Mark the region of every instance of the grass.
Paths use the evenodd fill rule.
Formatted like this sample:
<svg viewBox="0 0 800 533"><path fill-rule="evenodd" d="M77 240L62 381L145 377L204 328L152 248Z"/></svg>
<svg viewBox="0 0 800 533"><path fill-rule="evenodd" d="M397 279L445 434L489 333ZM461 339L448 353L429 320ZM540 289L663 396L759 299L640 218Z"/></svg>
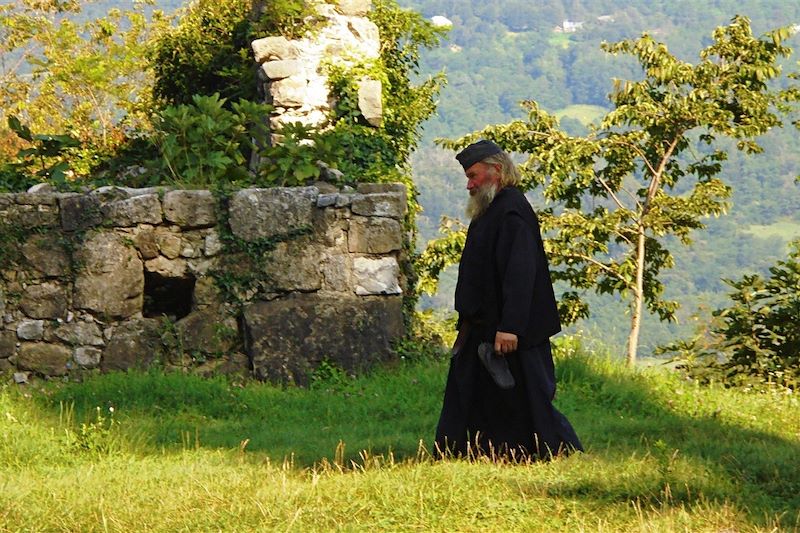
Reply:
<svg viewBox="0 0 800 533"><path fill-rule="evenodd" d="M750 225L746 231L754 236L766 238L773 237L778 237L787 242L800 238L800 222L789 220L782 220L769 225Z"/></svg>
<svg viewBox="0 0 800 533"><path fill-rule="evenodd" d="M606 109L600 106L584 104L574 104L566 107L555 112L554 115L560 120L566 117L575 119L585 126L598 121L607 113Z"/></svg>
<svg viewBox="0 0 800 533"><path fill-rule="evenodd" d="M800 531L800 400L781 392L756 393L700 386L657 368L633 371L605 358L580 355L568 341L559 348L559 408L570 417L588 452L548 463L513 465L484 461L431 460L427 451L437 419L446 370L444 361L401 362L356 380L335 372L306 390L252 383L240 384L176 374L109 374L85 382L32 389L5 388L0 393L0 531L735 531Z"/></svg>

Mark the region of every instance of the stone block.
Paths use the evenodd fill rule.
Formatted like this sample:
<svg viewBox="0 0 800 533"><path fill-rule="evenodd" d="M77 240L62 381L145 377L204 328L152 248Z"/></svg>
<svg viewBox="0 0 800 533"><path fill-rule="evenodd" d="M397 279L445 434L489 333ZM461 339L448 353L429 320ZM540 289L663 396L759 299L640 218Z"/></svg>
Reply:
<svg viewBox="0 0 800 533"><path fill-rule="evenodd" d="M134 369L144 369L151 365L159 354L161 349L160 336L162 328L161 323L158 319L141 318L128 321L115 328L111 337L104 350L100 366L103 372Z"/></svg>
<svg viewBox="0 0 800 533"><path fill-rule="evenodd" d="M160 200L156 194L147 194L101 205L100 210L105 222L112 226L121 227L128 227L143 223L148 224L160 224L162 221L162 209Z"/></svg>
<svg viewBox="0 0 800 533"><path fill-rule="evenodd" d="M220 239L219 235L216 231L212 231L212 232L205 236L203 248L204 254L208 257L216 256L218 254L223 251L223 244Z"/></svg>
<svg viewBox="0 0 800 533"><path fill-rule="evenodd" d="M100 211L100 202L98 198L88 195L77 195L75 196L68 196L59 198L59 202L61 222L61 227L66 231L84 230L99 225L102 220L102 215Z"/></svg>
<svg viewBox="0 0 800 533"><path fill-rule="evenodd" d="M14 332L8 331L0 331L0 359L7 359L15 354L17 337Z"/></svg>
<svg viewBox="0 0 800 533"><path fill-rule="evenodd" d="M238 327L236 319L225 312L221 307L209 307L208 308L193 312L175 323L175 329L180 339L180 345L185 352L202 352L216 354L222 354L233 349L238 339Z"/></svg>
<svg viewBox="0 0 800 533"><path fill-rule="evenodd" d="M137 249L140 253L143 259L151 259L157 257L159 253L158 243L156 241L156 232L151 228L147 228L137 232L134 238L134 243Z"/></svg>
<svg viewBox="0 0 800 533"><path fill-rule="evenodd" d="M349 251L353 253L383 254L402 249L402 227L399 221L391 218L354 216L351 220L348 238Z"/></svg>
<svg viewBox="0 0 800 533"><path fill-rule="evenodd" d="M144 262L144 268L149 272L158 274L163 277L172 278L181 278L186 275L187 265L186 261L183 259L170 259L160 256Z"/></svg>
<svg viewBox="0 0 800 533"><path fill-rule="evenodd" d="M54 234L36 234L28 238L22 247L22 253L30 266L42 276L49 277L65 276L69 274L71 269L70 257L65 247L63 240Z"/></svg>
<svg viewBox="0 0 800 533"><path fill-rule="evenodd" d="M61 376L67 374L68 369L67 366L72 357L72 351L64 346L54 344L40 343L23 343L20 348L17 365L20 369L35 372L47 376Z"/></svg>
<svg viewBox="0 0 800 533"><path fill-rule="evenodd" d="M90 236L76 253L80 266L75 280L73 304L75 308L87 310L105 316L115 318L127 318L142 310L144 281L143 265L135 249L131 246L125 245L117 234L110 232L99 232Z"/></svg>
<svg viewBox="0 0 800 533"><path fill-rule="evenodd" d="M227 354L217 358L210 359L193 370L194 373L203 377L224 376L247 376L250 372L250 361L246 354L235 352L231 354Z"/></svg>
<svg viewBox="0 0 800 533"><path fill-rule="evenodd" d="M102 356L102 350L98 348L90 346L82 346L75 349L74 356L75 361L79 367L89 369L99 367Z"/></svg>
<svg viewBox="0 0 800 533"><path fill-rule="evenodd" d="M98 325L92 322L79 321L61 324L54 331L52 335L70 345L77 346L83 345L98 346L104 345L102 334Z"/></svg>
<svg viewBox="0 0 800 533"><path fill-rule="evenodd" d="M363 194L388 193L402 193L405 198L407 189L403 183L370 183L366 182L357 184L356 188L356 192Z"/></svg>
<svg viewBox="0 0 800 533"><path fill-rule="evenodd" d="M20 303L20 308L29 318L48 319L66 318L68 299L67 291L64 286L57 283L47 282L37 285L31 285L27 286L23 293Z"/></svg>
<svg viewBox="0 0 800 533"><path fill-rule="evenodd" d="M250 44L254 54L256 62L261 63L270 60L282 60L298 57L298 51L294 43L281 36L274 36L255 40Z"/></svg>
<svg viewBox="0 0 800 533"><path fill-rule="evenodd" d="M39 340L43 338L44 330L44 320L34 320L24 319L19 322L16 329L17 337L23 340Z"/></svg>
<svg viewBox="0 0 800 533"><path fill-rule="evenodd" d="M342 14L348 16L364 16L368 14L371 8L372 0L338 0L336 3L336 10Z"/></svg>
<svg viewBox="0 0 800 533"><path fill-rule="evenodd" d="M320 263L323 259L325 252L323 247L316 245L309 245L305 239L300 241L279 242L274 249L266 255L264 262L264 272L268 278L270 287L274 290L279 292L298 291L310 291L319 290L322 285L322 276L320 268Z"/></svg>
<svg viewBox="0 0 800 533"><path fill-rule="evenodd" d="M6 223L23 228L41 228L59 226L59 211L55 195L18 193L8 196L0 206L0 220Z"/></svg>
<svg viewBox="0 0 800 533"><path fill-rule="evenodd" d="M277 80L286 78L302 74L303 64L301 61L295 60L274 60L265 62L261 67L268 79Z"/></svg>
<svg viewBox="0 0 800 533"><path fill-rule="evenodd" d="M294 76L287 78L274 81L270 86L270 90L274 105L288 107L301 107L307 102L309 94L308 80L300 76Z"/></svg>
<svg viewBox="0 0 800 533"><path fill-rule="evenodd" d="M358 85L358 106L365 120L372 126L379 127L382 125L382 85L380 81L369 79L362 79Z"/></svg>
<svg viewBox="0 0 800 533"><path fill-rule="evenodd" d="M401 294L402 290L399 285L400 270L399 265L394 257L373 258L365 257L356 257L354 261L354 273L355 293L360 296L371 295L388 295Z"/></svg>
<svg viewBox="0 0 800 533"><path fill-rule="evenodd" d="M406 198L404 194L393 192L388 193L360 194L354 195L351 207L353 213L358 215L369 216L388 217L398 219L402 219L406 211Z"/></svg>
<svg viewBox="0 0 800 533"><path fill-rule="evenodd" d="M318 191L317 187L297 187L295 188L246 189L236 192L230 202L230 226L234 235L246 241L252 241L284 235L301 230L311 230Z"/></svg>
<svg viewBox="0 0 800 533"><path fill-rule="evenodd" d="M178 235L162 228L159 228L155 234L156 243L160 252L168 259L175 259L179 257L182 246L181 237Z"/></svg>
<svg viewBox="0 0 800 533"><path fill-rule="evenodd" d="M329 290L340 292L353 292L352 270L353 272L352 260L348 254L338 254L326 257L320 263L320 268L323 279L323 288Z"/></svg>
<svg viewBox="0 0 800 533"><path fill-rule="evenodd" d="M392 342L403 336L402 297L360 298L323 295L317 293L292 295L278 300L257 302L244 309L244 323L246 334L246 349L258 378L283 382L303 384L308 382L310 372L326 359L349 371L358 371L390 356Z"/></svg>
<svg viewBox="0 0 800 533"><path fill-rule="evenodd" d="M164 215L166 220L183 228L200 228L214 226L217 222L216 208L217 200L209 190L175 190L166 193L163 202Z"/></svg>

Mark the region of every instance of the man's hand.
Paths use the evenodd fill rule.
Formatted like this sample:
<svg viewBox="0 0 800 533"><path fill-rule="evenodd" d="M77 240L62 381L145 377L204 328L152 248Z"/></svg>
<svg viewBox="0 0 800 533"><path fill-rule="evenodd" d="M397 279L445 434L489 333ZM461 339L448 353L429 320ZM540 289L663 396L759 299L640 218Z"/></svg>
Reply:
<svg viewBox="0 0 800 533"><path fill-rule="evenodd" d="M516 334L498 331L496 334L494 346L495 353L504 355L516 351L518 344L518 338Z"/></svg>

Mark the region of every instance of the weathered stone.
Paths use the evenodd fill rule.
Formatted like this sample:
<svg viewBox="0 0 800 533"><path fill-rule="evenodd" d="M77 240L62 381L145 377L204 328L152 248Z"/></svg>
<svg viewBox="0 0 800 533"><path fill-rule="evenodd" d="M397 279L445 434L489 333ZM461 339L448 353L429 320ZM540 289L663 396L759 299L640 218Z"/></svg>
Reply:
<svg viewBox="0 0 800 533"><path fill-rule="evenodd" d="M354 216L351 220L348 237L349 251L355 253L383 254L402 249L402 227L399 221L390 218Z"/></svg>
<svg viewBox="0 0 800 533"><path fill-rule="evenodd" d="M37 285L29 285L25 290L19 306L27 316L33 318L49 319L64 318L67 312L68 298L66 289L60 284L47 282Z"/></svg>
<svg viewBox="0 0 800 533"><path fill-rule="evenodd" d="M142 311L144 281L142 261L133 247L124 245L120 236L110 232L99 232L90 236L77 252L78 262L81 266L75 281L73 304L75 308L89 310L112 318L125 318Z"/></svg>
<svg viewBox="0 0 800 533"><path fill-rule="evenodd" d="M59 198L59 203L61 219L61 226L64 230L69 231L83 230L98 225L102 220L102 215L100 211L100 203L98 198L88 195L77 195Z"/></svg>
<svg viewBox="0 0 800 533"><path fill-rule="evenodd" d="M95 368L99 366L103 352L98 348L87 346L82 346L75 349L74 355L74 359L78 366L85 368Z"/></svg>
<svg viewBox="0 0 800 533"><path fill-rule="evenodd" d="M194 351L220 354L231 350L235 345L238 334L238 329L236 320L222 309L217 307L211 307L191 313L175 323L175 328L180 339L180 344L185 351L190 352Z"/></svg>
<svg viewBox="0 0 800 533"><path fill-rule="evenodd" d="M345 292L350 292L353 290L352 279L352 261L347 254L330 255L321 261L321 271L324 283L324 288L334 291Z"/></svg>
<svg viewBox="0 0 800 533"><path fill-rule="evenodd" d="M347 20L347 28L353 37L347 40L347 44L351 47L356 49L362 55L368 58L374 58L378 56L380 51L380 41L379 30L376 24L367 18L360 17Z"/></svg>
<svg viewBox="0 0 800 533"><path fill-rule="evenodd" d="M338 0L336 3L336 9L344 15L351 16L365 16L370 11L371 5L371 0Z"/></svg>
<svg viewBox="0 0 800 533"><path fill-rule="evenodd" d="M318 188L320 196L324 195L335 194L339 192L338 188L335 184L324 180L332 179L332 181L336 181L336 176L329 173L334 171L339 172L327 165L324 161L318 160L315 165L320 169L321 174L320 179L313 182L312 185Z"/></svg>
<svg viewBox="0 0 800 533"><path fill-rule="evenodd" d="M405 198L406 194L406 186L401 183L372 183L366 182L357 184L356 191L361 194L390 193L402 193Z"/></svg>
<svg viewBox="0 0 800 533"><path fill-rule="evenodd" d="M358 85L358 106L365 120L372 126L379 127L382 125L382 85L380 81L368 79L362 79Z"/></svg>
<svg viewBox="0 0 800 533"><path fill-rule="evenodd" d="M278 36L276 37L270 37L254 40L251 45L257 63L262 63L269 60L278 60L294 58L298 56L296 45L284 37Z"/></svg>
<svg viewBox="0 0 800 533"><path fill-rule="evenodd" d="M193 303L195 308L201 308L206 306L217 305L223 301L218 287L211 276L199 278L196 282L193 294Z"/></svg>
<svg viewBox="0 0 800 533"><path fill-rule="evenodd" d="M405 195L398 193L378 193L374 194L358 194L354 195L351 208L353 213L365 216L370 216L389 217L399 219L403 217L406 211L406 200Z"/></svg>
<svg viewBox="0 0 800 533"><path fill-rule="evenodd" d="M159 253L158 243L156 241L156 234L154 230L150 228L148 228L137 233L134 239L134 244L139 251L143 259L151 259L157 257Z"/></svg>
<svg viewBox="0 0 800 533"><path fill-rule="evenodd" d="M217 202L212 193L206 190L176 190L165 193L163 204L165 219L184 228L198 228L214 226L217 222L216 209Z"/></svg>
<svg viewBox="0 0 800 533"><path fill-rule="evenodd" d="M42 339L44 331L44 320L32 320L24 319L26 320L21 320L17 326L16 332L19 339L26 340L38 340Z"/></svg>
<svg viewBox="0 0 800 533"><path fill-rule="evenodd" d="M156 242L161 253L162 254L169 259L175 259L179 257L182 244L180 236L166 230L156 231Z"/></svg>
<svg viewBox="0 0 800 533"><path fill-rule="evenodd" d="M264 262L264 271L270 282L271 287L277 291L311 291L320 289L322 284L322 275L320 269L320 260L325 250L318 245L310 245L303 241L280 242L274 250L270 252Z"/></svg>
<svg viewBox="0 0 800 533"><path fill-rule="evenodd" d="M214 256L218 254L222 251L223 247L219 235L216 231L213 231L204 237L204 254L209 257Z"/></svg>
<svg viewBox="0 0 800 533"><path fill-rule="evenodd" d="M274 60L263 63L262 68L267 78L275 80L282 79L301 74L303 67L303 62L296 60Z"/></svg>
<svg viewBox="0 0 800 533"><path fill-rule="evenodd" d="M335 206L338 195L338 193L334 193L332 194L320 194L317 200L317 207L322 208L333 206Z"/></svg>
<svg viewBox="0 0 800 533"><path fill-rule="evenodd" d="M126 188L110 185L108 186L102 186L96 189L92 190L89 194L103 203L114 202L122 200L129 199L131 195Z"/></svg>
<svg viewBox="0 0 800 533"><path fill-rule="evenodd" d="M156 358L160 349L160 339L161 325L158 319L141 318L128 321L115 328L112 336L105 348L100 366L103 371L109 371L147 368Z"/></svg>
<svg viewBox="0 0 800 533"><path fill-rule="evenodd" d="M406 198L404 194L396 193L379 193L375 194L356 194L353 198L353 203L351 208L354 214L375 217L389 217L398 219L402 219L406 211Z"/></svg>
<svg viewBox="0 0 800 533"><path fill-rule="evenodd" d="M246 189L236 192L230 201L230 227L235 236L248 241L285 235L301 230L310 229L319 189L312 187L299 187L295 188Z"/></svg>
<svg viewBox="0 0 800 533"><path fill-rule="evenodd" d="M0 220L10 225L25 228L54 227L58 225L58 208L55 195L46 194L37 194L17 193L8 197L0 206Z"/></svg>
<svg viewBox="0 0 800 533"><path fill-rule="evenodd" d="M315 211L314 222L314 227L313 240L329 248L328 252L347 252L347 235L350 222L342 211L333 209L319 209Z"/></svg>
<svg viewBox="0 0 800 533"><path fill-rule="evenodd" d="M0 359L5 359L10 357L15 354L16 344L16 336L14 332L8 331L0 331Z"/></svg>
<svg viewBox="0 0 800 533"><path fill-rule="evenodd" d="M70 272L70 258L61 239L56 234L37 234L28 238L22 247L22 254L26 259L28 264L41 274L48 277L65 276Z"/></svg>
<svg viewBox="0 0 800 533"><path fill-rule="evenodd" d="M61 376L66 374L68 369L67 366L72 354L68 348L60 345L41 343L23 343L20 348L17 365L20 369L35 372L48 376Z"/></svg>
<svg viewBox="0 0 800 533"><path fill-rule="evenodd" d="M353 196L352 194L345 194L341 193L337 195L335 207L340 208L349 206L352 204Z"/></svg>
<svg viewBox="0 0 800 533"><path fill-rule="evenodd" d="M250 372L250 365L249 358L244 354L237 352L231 354L227 354L221 357L210 359L201 365L194 369L194 373L202 377L225 376L247 376Z"/></svg>
<svg viewBox="0 0 800 533"><path fill-rule="evenodd" d="M399 294L402 292L399 284L399 279L400 271L398 263L394 257L385 257L377 259L365 257L359 257L354 259L354 271L355 293L359 295L383 295Z"/></svg>
<svg viewBox="0 0 800 533"><path fill-rule="evenodd" d="M53 185L49 183L37 183L29 188L27 191L28 194L48 194L53 195L57 193L57 191Z"/></svg>
<svg viewBox="0 0 800 533"><path fill-rule="evenodd" d="M367 298L346 298L316 294L299 294L268 302L260 301L244 309L244 321L248 352L257 378L306 384L310 372L326 359L350 371L360 370L391 355L391 343L403 335L402 302L401 297Z"/></svg>
<svg viewBox="0 0 800 533"><path fill-rule="evenodd" d="M10 374L17 368L9 359L4 359L0 358L0 374Z"/></svg>
<svg viewBox="0 0 800 533"><path fill-rule="evenodd" d="M174 278L180 278L185 276L186 272L186 261L183 259L169 259L160 256L144 262L144 268L149 272L156 273L163 277Z"/></svg>
<svg viewBox="0 0 800 533"><path fill-rule="evenodd" d="M92 322L79 321L59 325L53 332L54 336L70 345L83 345L100 346L104 345L102 334L98 325Z"/></svg>
<svg viewBox="0 0 800 533"><path fill-rule="evenodd" d="M14 382L17 384L23 384L28 383L30 376L28 372L15 372L13 375Z"/></svg>
<svg viewBox="0 0 800 533"><path fill-rule="evenodd" d="M111 225L119 227L128 227L143 223L152 224L160 224L162 220L162 213L161 202L156 194L147 194L101 205L100 209L105 221Z"/></svg>
<svg viewBox="0 0 800 533"><path fill-rule="evenodd" d="M274 105L278 106L293 107L300 107L305 103L309 93L309 87L308 80L299 76L292 77L278 80L271 84L271 92Z"/></svg>

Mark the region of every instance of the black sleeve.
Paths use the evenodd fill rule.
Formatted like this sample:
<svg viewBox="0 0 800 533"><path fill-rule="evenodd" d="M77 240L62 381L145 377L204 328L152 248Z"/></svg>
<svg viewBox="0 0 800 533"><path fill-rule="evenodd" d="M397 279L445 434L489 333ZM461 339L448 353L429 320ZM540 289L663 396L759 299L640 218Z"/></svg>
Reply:
<svg viewBox="0 0 800 533"><path fill-rule="evenodd" d="M522 336L528 325L533 297L534 286L536 277L537 251L536 241L533 229L517 214L512 212L505 215L498 237L495 260L502 298L498 331L507 332Z"/></svg>

